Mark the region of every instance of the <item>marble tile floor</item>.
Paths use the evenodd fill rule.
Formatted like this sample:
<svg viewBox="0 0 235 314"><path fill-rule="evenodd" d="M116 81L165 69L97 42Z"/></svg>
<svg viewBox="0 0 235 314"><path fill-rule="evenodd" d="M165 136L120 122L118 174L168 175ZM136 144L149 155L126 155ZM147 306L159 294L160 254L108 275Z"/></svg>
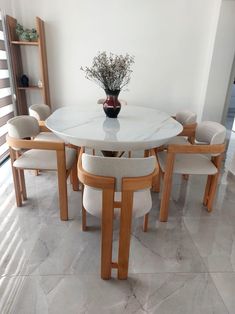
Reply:
<svg viewBox="0 0 235 314"><path fill-rule="evenodd" d="M1 186L0 193L0 313L14 313L18 314L71 313L132 313L185 314L235 313L235 178L228 174L226 165L222 174L213 213L208 214L201 203L205 181L204 177L193 176L187 181L182 181L180 176L174 178L169 221L165 223L158 223L160 195L153 193L153 206L150 217L149 230L146 234L141 231L142 218L134 221L132 232L129 277L127 281L117 281L115 270L111 281L100 280L100 237L99 220L89 215L88 222L91 231L81 232L80 192L73 192L68 184L69 204L69 222L59 221L56 174L44 172L37 177L32 173L26 171L26 182L29 199L22 208L16 208L9 161L1 169L0 182ZM114 236L114 258L117 251L118 227L116 222Z"/></svg>

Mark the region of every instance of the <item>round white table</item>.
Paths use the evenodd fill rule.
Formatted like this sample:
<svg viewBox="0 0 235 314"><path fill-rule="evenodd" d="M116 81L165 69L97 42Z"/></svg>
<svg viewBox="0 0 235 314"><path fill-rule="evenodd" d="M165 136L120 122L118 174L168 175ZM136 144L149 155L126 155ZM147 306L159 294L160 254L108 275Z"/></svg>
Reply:
<svg viewBox="0 0 235 314"><path fill-rule="evenodd" d="M77 146L81 146L108 151L119 151L144 150L159 146L166 143L182 131L182 125L165 113L153 108L128 105L122 107L117 119L107 118L103 110L102 106L94 105L83 107L64 107L56 110L46 119L46 126L57 135L67 142Z"/></svg>

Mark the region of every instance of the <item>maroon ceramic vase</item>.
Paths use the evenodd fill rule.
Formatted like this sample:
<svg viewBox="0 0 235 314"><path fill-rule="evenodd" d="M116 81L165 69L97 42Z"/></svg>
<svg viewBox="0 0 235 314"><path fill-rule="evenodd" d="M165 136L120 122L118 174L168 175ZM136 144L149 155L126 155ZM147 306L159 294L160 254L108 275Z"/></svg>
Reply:
<svg viewBox="0 0 235 314"><path fill-rule="evenodd" d="M120 92L120 90L113 90L115 91L109 90L105 90L106 94L106 99L104 103L103 104L103 109L107 117L112 118L117 118L118 115L121 109L121 104L118 99L118 96Z"/></svg>

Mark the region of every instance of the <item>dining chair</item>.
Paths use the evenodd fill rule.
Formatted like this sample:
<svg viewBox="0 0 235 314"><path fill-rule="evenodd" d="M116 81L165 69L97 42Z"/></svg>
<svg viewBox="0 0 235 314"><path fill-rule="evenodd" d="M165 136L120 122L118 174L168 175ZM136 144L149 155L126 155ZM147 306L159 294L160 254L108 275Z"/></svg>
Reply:
<svg viewBox="0 0 235 314"><path fill-rule="evenodd" d="M57 141L61 142L62 140L55 134L48 129L45 124L45 120L49 117L51 113L51 109L48 105L44 104L34 104L29 107L29 115L37 119L38 123L40 127L40 133L34 138L35 140L48 141ZM37 169L36 171L35 169L35 175L39 175L39 173L41 169Z"/></svg>
<svg viewBox="0 0 235 314"><path fill-rule="evenodd" d="M35 118L38 122L40 126L41 130L40 134L37 135L36 140L53 141L62 141L61 139L48 129L45 125L45 120L49 117L51 113L51 109L48 105L44 104L34 104L29 107L29 115Z"/></svg>
<svg viewBox="0 0 235 314"><path fill-rule="evenodd" d="M29 115L34 117L39 121L44 121L50 116L51 112L51 110L49 106L45 104L34 104L29 107Z"/></svg>
<svg viewBox="0 0 235 314"><path fill-rule="evenodd" d="M33 117L29 116L17 116L7 121L8 133L6 138L9 146L15 192L17 207L22 206L22 202L27 199L24 173L24 169L30 169L35 170L39 169L46 170L57 171L58 177L58 186L60 210L60 216L61 220L68 220L68 209L67 186L67 177L71 171L73 190L78 191L77 164L77 150L71 148L65 147L65 143L61 141L48 141L34 140L40 133L40 127L37 120Z"/></svg>
<svg viewBox="0 0 235 314"><path fill-rule="evenodd" d="M188 144L188 142L193 143L195 139L195 134L197 123L196 124L197 117L196 113L193 112L189 110L183 110L185 111L180 111L176 113L176 115L172 117L183 126L183 128L182 132L168 142L168 144Z"/></svg>
<svg viewBox="0 0 235 314"><path fill-rule="evenodd" d="M183 128L182 132L167 142L167 144L155 148L155 152L157 153L166 149L169 144L187 145L192 144L193 144L195 140L195 135L197 123L196 121L197 117L196 113L193 112L188 110L183 110L185 111L179 111L176 115L171 117L173 118L180 123L183 127ZM159 192L160 188L159 178L156 178L156 183L154 186L156 192ZM188 180L189 176L185 174L182 174L183 179Z"/></svg>
<svg viewBox="0 0 235 314"><path fill-rule="evenodd" d="M86 212L97 217L101 218L101 279L110 279L111 275L111 269L115 267L118 271L118 279L126 279L128 275L128 270L129 256L131 232L132 218L144 216L144 221L143 230L147 232L148 218L148 214L152 206L152 202L150 190L152 185L153 177L157 175L158 167L155 154L152 149L151 156L144 158L127 158L105 157L90 155L86 154L81 148L78 164L78 174L79 180L83 183L82 212L82 227L83 231L87 230L86 219ZM120 224L118 262L112 262L112 255L113 218L120 218Z"/></svg>
<svg viewBox="0 0 235 314"><path fill-rule="evenodd" d="M222 155L225 150L225 144L226 128L222 125L216 122L208 121L204 121L197 125L195 137L196 139L196 144L183 145L179 144L169 144L166 150L157 153L157 158L159 162L159 181L161 176L163 177L163 184L160 211L160 221L165 222L168 218L168 211L172 182L172 174L189 174L206 175L208 176L204 194L203 203L207 208L208 212L211 212L214 199L223 155Z"/></svg>

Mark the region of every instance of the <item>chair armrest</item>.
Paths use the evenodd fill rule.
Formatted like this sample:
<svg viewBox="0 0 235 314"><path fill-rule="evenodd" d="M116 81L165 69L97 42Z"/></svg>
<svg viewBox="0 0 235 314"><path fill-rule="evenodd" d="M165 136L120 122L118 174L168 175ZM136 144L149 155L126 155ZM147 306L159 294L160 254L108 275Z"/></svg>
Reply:
<svg viewBox="0 0 235 314"><path fill-rule="evenodd" d="M167 150L168 152L175 153L184 153L193 154L198 153L207 154L214 154L223 153L225 150L225 143L223 144L204 145L182 145L172 144L168 145Z"/></svg>
<svg viewBox="0 0 235 314"><path fill-rule="evenodd" d="M186 136L190 137L191 136L195 136L196 129L197 125L197 123L192 123L194 124L188 124L183 126L183 129L181 133L177 135L180 136Z"/></svg>
<svg viewBox="0 0 235 314"><path fill-rule="evenodd" d="M51 130L46 127L45 122L46 121L38 121L39 126L40 128L40 132L53 132Z"/></svg>
<svg viewBox="0 0 235 314"><path fill-rule="evenodd" d="M7 145L8 143L9 147L23 149L35 149L50 150L54 150L58 151L63 150L65 149L65 145L64 142L55 142L43 141L39 141L20 139L14 138L7 135L6 137Z"/></svg>

